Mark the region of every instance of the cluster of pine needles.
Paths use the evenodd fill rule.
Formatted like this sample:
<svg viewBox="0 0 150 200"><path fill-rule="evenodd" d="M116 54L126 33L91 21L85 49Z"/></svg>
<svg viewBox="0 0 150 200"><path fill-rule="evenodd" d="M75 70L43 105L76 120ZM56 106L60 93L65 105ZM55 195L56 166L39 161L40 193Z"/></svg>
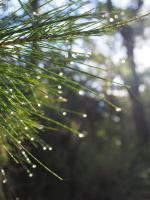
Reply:
<svg viewBox="0 0 150 200"><path fill-rule="evenodd" d="M112 23L102 17L98 17L90 11L83 13L78 11L83 9L81 1L74 2L58 7L50 6L51 1L41 4L38 8L38 12L32 12L31 6L31 2L25 3L19 0L20 8L6 16L3 16L0 21L0 131L0 138L2 147L15 161L23 166L31 177L30 167L35 169L36 165L34 161L41 165L54 175L60 179L62 179L48 168L29 152L23 143L28 140L36 147L41 146L42 150L53 149L40 138L38 132L47 128L40 121L46 120L53 124L68 130L73 133L80 134L79 132L56 120L45 115L43 107L48 106L56 111L63 110L60 106L62 102L67 102L66 98L61 96L62 88L67 88L78 92L83 86L71 79L66 73L71 70L77 73L86 73L81 70L73 66L71 62L77 63L84 60L84 54L77 52L73 52L70 47L70 43L75 39L93 35L101 35L112 32L127 22L117 20L116 22ZM83 89L89 91L88 87ZM42 12L46 7L46 11Z"/></svg>

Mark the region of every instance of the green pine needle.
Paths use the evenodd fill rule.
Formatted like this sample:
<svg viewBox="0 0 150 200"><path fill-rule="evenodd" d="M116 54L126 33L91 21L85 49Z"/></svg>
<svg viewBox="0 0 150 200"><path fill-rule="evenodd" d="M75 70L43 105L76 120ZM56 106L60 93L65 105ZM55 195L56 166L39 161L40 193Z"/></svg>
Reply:
<svg viewBox="0 0 150 200"><path fill-rule="evenodd" d="M24 141L29 140L36 148L38 144L45 148L51 148L38 136L38 132L46 126L39 123L41 118L58 126L78 135L80 134L78 131L71 128L64 124L44 115L44 112L41 106L50 105L53 109L58 110L61 108L61 102L59 105L59 95L57 86L60 85L76 92L83 88L85 91L94 93L97 97L98 93L80 84L69 78L67 74L70 70L76 73L100 79L104 81L110 82L113 84L117 84L110 80L89 73L69 64L72 61L77 64L85 64L82 62L84 56L77 52L70 51L69 47L69 41L91 35L102 35L110 33L120 27L130 22L137 20L137 18L119 22L111 23L104 19L97 20L91 11L83 14L76 14L77 10L83 8L77 4L82 3L79 1L55 8L51 8L49 5L50 1L39 6L39 10L46 5L51 9L45 13L33 14L30 4L26 4L19 0L18 0L21 7L16 11L4 17L0 21L0 126L1 132L0 136L1 142L5 150L10 156L15 161L23 166L27 164L33 165L31 158L59 179L62 180L62 178L52 171L31 154L24 145ZM77 54L77 59L67 56L70 54ZM116 108L117 107L104 98L105 101ZM19 15L21 9L24 13L23 17ZM53 127L46 127L52 130L56 128ZM140 19L148 15L147 14L138 18ZM82 57L81 61L78 60L78 56ZM88 65L87 66L92 69L92 66ZM126 87L128 86L120 85Z"/></svg>

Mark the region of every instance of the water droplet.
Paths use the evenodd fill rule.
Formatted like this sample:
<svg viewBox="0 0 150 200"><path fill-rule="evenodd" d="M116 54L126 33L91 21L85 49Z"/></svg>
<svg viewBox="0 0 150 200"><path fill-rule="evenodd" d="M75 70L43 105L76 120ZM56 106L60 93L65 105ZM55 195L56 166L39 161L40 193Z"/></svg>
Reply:
<svg viewBox="0 0 150 200"><path fill-rule="evenodd" d="M31 163L30 159L27 157L26 160L28 163Z"/></svg>
<svg viewBox="0 0 150 200"><path fill-rule="evenodd" d="M82 133L81 132L78 136L80 137L78 138L84 138L86 136Z"/></svg>
<svg viewBox="0 0 150 200"><path fill-rule="evenodd" d="M43 125L39 125L38 128L39 129L41 130L45 128L44 127Z"/></svg>
<svg viewBox="0 0 150 200"><path fill-rule="evenodd" d="M62 115L65 116L68 114L65 112L63 112Z"/></svg>
<svg viewBox="0 0 150 200"><path fill-rule="evenodd" d="M115 14L114 17L116 19L118 19L119 18L117 14Z"/></svg>
<svg viewBox="0 0 150 200"><path fill-rule="evenodd" d="M60 94L64 93L60 90L57 92Z"/></svg>
<svg viewBox="0 0 150 200"><path fill-rule="evenodd" d="M30 140L33 141L34 141L34 137L31 137Z"/></svg>
<svg viewBox="0 0 150 200"><path fill-rule="evenodd" d="M3 175L5 175L5 173L4 169L1 169L2 176Z"/></svg>
<svg viewBox="0 0 150 200"><path fill-rule="evenodd" d="M123 111L122 110L120 107L116 107L116 111L119 112Z"/></svg>
<svg viewBox="0 0 150 200"><path fill-rule="evenodd" d="M83 96L85 93L83 90L81 90L77 93L79 93L79 95Z"/></svg>
<svg viewBox="0 0 150 200"><path fill-rule="evenodd" d="M121 62L123 64L126 62L125 59L122 59Z"/></svg>
<svg viewBox="0 0 150 200"><path fill-rule="evenodd" d="M23 129L28 130L28 127L27 126Z"/></svg>
<svg viewBox="0 0 150 200"><path fill-rule="evenodd" d="M84 119L85 118L87 117L87 114L84 114L82 115Z"/></svg>
<svg viewBox="0 0 150 200"><path fill-rule="evenodd" d="M52 151L53 148L51 147L47 148L50 150L48 151Z"/></svg>
<svg viewBox="0 0 150 200"><path fill-rule="evenodd" d="M114 19L112 18L109 19L110 22L114 22Z"/></svg>
<svg viewBox="0 0 150 200"><path fill-rule="evenodd" d="M22 154L25 155L25 151L22 151Z"/></svg>
<svg viewBox="0 0 150 200"><path fill-rule="evenodd" d="M44 98L47 99L48 99L48 95L45 95Z"/></svg>
<svg viewBox="0 0 150 200"><path fill-rule="evenodd" d="M7 183L7 179L4 179L3 182L3 184Z"/></svg>
<svg viewBox="0 0 150 200"><path fill-rule="evenodd" d="M62 89L62 86L60 85L58 85L58 89Z"/></svg>
<svg viewBox="0 0 150 200"><path fill-rule="evenodd" d="M32 178L33 176L33 174L31 173L29 173L29 177Z"/></svg>
<svg viewBox="0 0 150 200"><path fill-rule="evenodd" d="M38 13L34 11L33 14L34 16L38 16Z"/></svg>
<svg viewBox="0 0 150 200"><path fill-rule="evenodd" d="M72 54L72 57L75 58L78 56L76 54Z"/></svg>
<svg viewBox="0 0 150 200"><path fill-rule="evenodd" d="M47 150L47 146L46 148L44 145L43 150Z"/></svg>
<svg viewBox="0 0 150 200"><path fill-rule="evenodd" d="M63 73L61 72L60 71L59 76L63 76Z"/></svg>

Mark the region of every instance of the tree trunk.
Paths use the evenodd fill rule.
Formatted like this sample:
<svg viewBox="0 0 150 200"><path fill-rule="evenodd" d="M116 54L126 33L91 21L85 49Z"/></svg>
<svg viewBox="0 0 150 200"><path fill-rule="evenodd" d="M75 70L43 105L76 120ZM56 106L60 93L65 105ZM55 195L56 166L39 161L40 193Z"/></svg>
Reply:
<svg viewBox="0 0 150 200"><path fill-rule="evenodd" d="M128 64L131 71L131 77L132 75L130 82L131 89L128 90L132 104L132 110L136 128L136 131L139 137L139 144L144 145L148 144L149 140L149 129L148 124L145 113L144 108L140 95L139 90L140 82L139 77L136 71L136 65L134 61L134 35L133 28L128 25L124 27L123 27L120 32L124 40L124 43L127 50L128 60Z"/></svg>
<svg viewBox="0 0 150 200"><path fill-rule="evenodd" d="M128 65L131 71L131 77L129 81L128 81L131 87L130 91L129 89L128 91L131 101L132 105L132 109L133 117L134 118L136 131L138 135L138 144L141 144L139 145L144 146L148 144L149 142L149 128L145 113L144 108L139 91L140 82L139 77L136 71L136 65L134 59L134 39L135 35L134 34L134 30L132 26L126 25L120 31L121 34L123 38L125 47L126 47L128 59ZM137 0L137 9L133 10L133 14L136 16L137 13L143 4L143 0ZM111 0L107 0L107 8L110 13L113 9L112 1Z"/></svg>

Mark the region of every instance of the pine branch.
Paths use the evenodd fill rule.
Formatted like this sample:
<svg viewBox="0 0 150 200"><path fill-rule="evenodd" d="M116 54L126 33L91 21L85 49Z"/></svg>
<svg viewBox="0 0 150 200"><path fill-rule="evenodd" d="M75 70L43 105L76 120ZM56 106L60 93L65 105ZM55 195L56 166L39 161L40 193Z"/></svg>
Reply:
<svg viewBox="0 0 150 200"><path fill-rule="evenodd" d="M24 145L24 141L29 140L36 148L39 144L44 150L48 149L51 150L51 147L39 137L38 132L47 127L40 123L41 118L49 122L78 135L80 134L80 132L71 128L59 121L53 119L44 115L43 106L49 104L55 111L62 110L61 103L66 100L65 97L61 97L59 92L62 92L59 87L62 86L75 91L78 91L82 88L87 91L92 92L97 95L97 93L86 87L81 85L65 75L66 70L70 70L96 78L113 83L113 81L93 75L76 68L69 64L72 62L81 63L78 59L71 58L71 59L66 56L70 50L66 50L68 40L72 40L88 36L97 35L109 34L119 28L128 23L139 20L149 15L150 13L144 15L137 18L133 18L125 21L111 23L102 18L98 21L90 11L80 15L74 15L73 12L69 11L72 6L75 12L80 6L74 9L75 3L74 3L56 8L36 16L31 14L29 5L23 3L19 0L21 8L4 18L0 23L0 93L0 126L1 132L0 137L3 147L13 159L24 167L26 164L32 167L35 166L32 160L36 161L59 179L62 179L34 157L27 149ZM24 15L20 19L17 13L20 9L24 10ZM110 102L104 99L107 103L116 108L118 108ZM31 55L37 61L36 63L32 62ZM83 58L78 52L70 52L76 54ZM28 167L27 171L31 177L32 175ZM39 48L35 48L33 44L37 44ZM41 68L40 62L44 63ZM53 126L49 129L54 130ZM13 21L17 18L16 22Z"/></svg>

